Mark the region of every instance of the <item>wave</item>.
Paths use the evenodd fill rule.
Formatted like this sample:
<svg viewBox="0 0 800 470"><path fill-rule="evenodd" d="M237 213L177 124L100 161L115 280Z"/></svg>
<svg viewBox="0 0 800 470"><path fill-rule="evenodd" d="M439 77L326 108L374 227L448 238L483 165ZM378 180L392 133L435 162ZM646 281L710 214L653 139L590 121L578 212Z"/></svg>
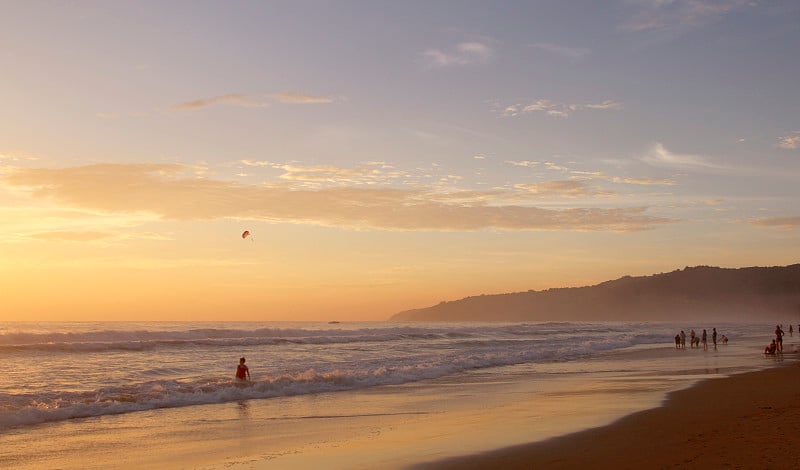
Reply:
<svg viewBox="0 0 800 470"><path fill-rule="evenodd" d="M4 351L92 352L113 351L144 351L167 347L174 348L201 346L230 347L293 344L325 344L422 340L465 337L472 336L468 333L436 332L419 331L411 329L400 329L389 331L377 329L373 331L369 329L350 331L261 329L255 331L220 329L203 329L175 332L153 331L142 331L132 332L115 330L75 333L10 333L0 334L0 354Z"/></svg>
<svg viewBox="0 0 800 470"><path fill-rule="evenodd" d="M595 323L552 323L518 324L380 324L376 326L353 325L332 327L318 324L295 328L264 327L190 328L185 325L146 324L146 329L118 324L56 325L47 330L0 328L0 363L11 368L4 388L0 388L0 432L10 427L147 410L362 389L368 387L408 383L481 369L522 364L533 365L574 360L635 345L671 344L676 325ZM229 359L239 357L238 351L225 349L253 346L247 356L271 372L243 385L228 379ZM13 353L21 351L25 357L38 350L46 360L37 375L16 366L21 362ZM762 330L756 327L732 330L728 336ZM31 378L52 376L53 382ZM14 383L23 383L25 388L15 388ZM24 358L38 365L36 358Z"/></svg>
<svg viewBox="0 0 800 470"><path fill-rule="evenodd" d="M424 341L482 337L488 335L504 335L512 337L539 335L575 334L576 324L544 323L537 324L495 325L468 326L456 328L448 327L415 327L403 326L386 328L330 329L309 329L259 328L254 330L215 328L192 329L177 331L141 330L109 330L74 332L55 332L41 333L20 331L0 332L0 353L17 351L72 352L135 351L146 351L164 348L184 348L207 346L216 348L273 345L307 344L311 345L405 341ZM583 333L598 333L611 331L608 326L578 327Z"/></svg>
<svg viewBox="0 0 800 470"><path fill-rule="evenodd" d="M0 393L0 429L41 423L157 409L221 403L350 390L383 385L394 385L441 377L470 370L535 362L562 361L630 345L634 339L629 335L620 335L612 339L600 336L579 341L545 341L538 339L523 341L511 339L481 342L470 339L461 340L449 351L433 348L426 353L412 356L378 357L350 363L322 364L304 370L288 371L243 383L220 377L189 380L159 379L159 373L168 376L174 371L155 369L149 379L134 383L83 391L53 390L23 394ZM650 338L641 337L639 342L646 342Z"/></svg>

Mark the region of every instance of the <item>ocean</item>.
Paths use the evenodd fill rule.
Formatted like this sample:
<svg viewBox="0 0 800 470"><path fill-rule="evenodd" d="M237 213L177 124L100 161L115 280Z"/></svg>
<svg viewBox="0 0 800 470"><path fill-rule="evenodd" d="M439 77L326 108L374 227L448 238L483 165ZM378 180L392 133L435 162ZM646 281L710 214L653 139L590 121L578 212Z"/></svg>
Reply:
<svg viewBox="0 0 800 470"><path fill-rule="evenodd" d="M63 432L64 425L89 427L116 419L135 427L139 416L143 430L160 414L259 405L260 419L287 417L277 404L289 403L288 398L316 400L321 396L334 397L339 403L371 397L363 392L392 389L392 404L402 403L408 393L408 406L400 406L395 414L419 412L419 390L428 390L431 396L452 391L452 385L474 388L476 384L535 383L526 394L563 394L579 384L585 391L624 377L629 386L647 380L647 389L662 398L665 393L711 375L722 375L773 366L777 362L760 354L773 335L774 324L679 325L666 323L585 322L515 323L293 323L279 322L245 323L96 322L90 323L0 323L0 444L0 464L18 464L30 448L20 442L34 435ZM676 352L673 337L682 329L688 334L692 327L699 335L705 327L709 335L709 351L690 349ZM245 357L253 379L243 384L233 378L240 357ZM716 326L720 337L716 351L711 343L711 329ZM391 406L376 402L374 415ZM451 386L431 391L431 384ZM623 407L611 414L633 411ZM721 345L722 334L731 342Z"/></svg>

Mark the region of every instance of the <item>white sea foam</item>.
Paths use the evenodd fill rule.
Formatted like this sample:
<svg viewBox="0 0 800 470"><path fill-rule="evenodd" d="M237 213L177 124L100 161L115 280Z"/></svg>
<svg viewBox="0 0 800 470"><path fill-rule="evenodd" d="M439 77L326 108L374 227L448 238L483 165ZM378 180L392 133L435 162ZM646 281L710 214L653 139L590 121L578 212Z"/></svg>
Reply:
<svg viewBox="0 0 800 470"><path fill-rule="evenodd" d="M187 328L187 324L146 324L138 330L128 325L91 324L34 326L4 324L0 330L0 368L6 371L5 382L0 382L0 429L46 422L155 409L348 390L438 378L471 370L518 364L544 364L560 361L574 361L631 345L668 344L676 331L674 326L612 323L474 324L434 324L416 325L390 324L360 324L342 327L314 324L286 327L224 328ZM246 354L253 371L253 380L245 384L235 383L230 376L240 353ZM740 328L729 336L746 332Z"/></svg>

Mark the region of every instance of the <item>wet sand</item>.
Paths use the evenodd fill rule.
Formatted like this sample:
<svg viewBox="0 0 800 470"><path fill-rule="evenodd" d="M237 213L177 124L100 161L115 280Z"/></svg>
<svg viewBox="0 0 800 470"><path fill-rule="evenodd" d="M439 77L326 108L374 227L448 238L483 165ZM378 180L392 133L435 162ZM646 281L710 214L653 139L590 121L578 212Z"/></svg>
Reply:
<svg viewBox="0 0 800 470"><path fill-rule="evenodd" d="M793 362L774 368L704 381L690 388L673 392L668 397L663 406L635 413L608 425L536 443L419 465L414 469L483 469L586 468L722 468L745 469L800 469L800 364Z"/></svg>

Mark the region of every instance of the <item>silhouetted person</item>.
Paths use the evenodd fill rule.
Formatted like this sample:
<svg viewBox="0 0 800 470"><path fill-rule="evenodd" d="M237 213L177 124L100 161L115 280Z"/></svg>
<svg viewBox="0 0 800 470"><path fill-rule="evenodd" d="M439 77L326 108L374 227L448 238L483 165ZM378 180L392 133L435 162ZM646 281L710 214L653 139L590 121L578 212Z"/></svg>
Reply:
<svg viewBox="0 0 800 470"><path fill-rule="evenodd" d="M778 352L782 352L782 338L784 334L784 333L780 325L776 325L775 336L776 334L777 350Z"/></svg>
<svg viewBox="0 0 800 470"><path fill-rule="evenodd" d="M703 349L706 350L707 350L707 333L706 329L703 329L702 337Z"/></svg>
<svg viewBox="0 0 800 470"><path fill-rule="evenodd" d="M770 342L772 343L766 347L764 353L768 355L774 355L776 354L777 346L776 342L774 339Z"/></svg>
<svg viewBox="0 0 800 470"><path fill-rule="evenodd" d="M685 343L686 335L683 329L680 333L681 347L683 349L685 349Z"/></svg>
<svg viewBox="0 0 800 470"><path fill-rule="evenodd" d="M716 328L712 328L712 340L714 347L715 351L717 348L717 333Z"/></svg>

